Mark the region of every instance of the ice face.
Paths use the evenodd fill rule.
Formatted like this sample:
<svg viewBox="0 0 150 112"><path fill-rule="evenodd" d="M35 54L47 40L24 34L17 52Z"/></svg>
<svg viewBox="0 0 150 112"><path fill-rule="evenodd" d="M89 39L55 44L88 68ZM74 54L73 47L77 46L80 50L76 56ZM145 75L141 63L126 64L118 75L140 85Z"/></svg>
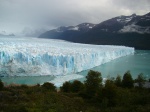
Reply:
<svg viewBox="0 0 150 112"><path fill-rule="evenodd" d="M134 53L134 48L127 47L123 46L116 46L96 45L80 44L57 40L46 39L30 38L8 38L4 37L6 38L0 38L0 76L29 76L50 75L63 75L72 73L76 73L81 71L89 69L102 64L123 56L129 55Z"/></svg>

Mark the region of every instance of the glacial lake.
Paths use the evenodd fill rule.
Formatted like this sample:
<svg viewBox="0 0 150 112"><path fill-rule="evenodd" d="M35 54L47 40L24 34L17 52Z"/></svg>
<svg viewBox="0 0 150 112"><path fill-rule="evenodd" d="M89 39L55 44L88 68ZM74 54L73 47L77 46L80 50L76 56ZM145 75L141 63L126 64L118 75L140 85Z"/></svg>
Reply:
<svg viewBox="0 0 150 112"><path fill-rule="evenodd" d="M150 50L136 50L134 55L131 55L123 57L117 59L99 66L93 68L90 70L93 70L101 72L103 78L112 77L116 77L119 73L119 75L123 76L124 73L129 70L133 77L134 78L135 78L141 73L143 73L146 78L149 79L150 77ZM36 76L32 77L27 76L25 77L1 77L1 80L6 84L30 84L28 85L37 84L41 84L48 81L52 81L56 79L56 77L52 76ZM81 78L80 78L77 80L83 81L85 80L85 76L86 76L89 70L87 70L77 73L79 75L83 77ZM57 82L59 79L63 79L63 76L59 77L58 75L58 79ZM71 75L70 73L70 77L74 77L72 76L77 74L75 74ZM57 83L56 81L55 84ZM65 78L67 78L66 76Z"/></svg>

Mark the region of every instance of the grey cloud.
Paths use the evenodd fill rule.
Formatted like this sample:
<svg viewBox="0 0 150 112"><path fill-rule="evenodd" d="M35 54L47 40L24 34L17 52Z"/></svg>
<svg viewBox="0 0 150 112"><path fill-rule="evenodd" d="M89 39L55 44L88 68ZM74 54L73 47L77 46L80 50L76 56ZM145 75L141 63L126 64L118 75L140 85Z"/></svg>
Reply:
<svg viewBox="0 0 150 112"><path fill-rule="evenodd" d="M0 0L0 31L4 31L12 33L17 33L21 32L23 34L32 34L34 32L38 32L48 30L52 28L58 27L63 25L64 26L80 24L80 23L84 22L99 23L104 20L120 15L129 15L133 13L142 14L144 14L150 11L150 4L149 0Z"/></svg>

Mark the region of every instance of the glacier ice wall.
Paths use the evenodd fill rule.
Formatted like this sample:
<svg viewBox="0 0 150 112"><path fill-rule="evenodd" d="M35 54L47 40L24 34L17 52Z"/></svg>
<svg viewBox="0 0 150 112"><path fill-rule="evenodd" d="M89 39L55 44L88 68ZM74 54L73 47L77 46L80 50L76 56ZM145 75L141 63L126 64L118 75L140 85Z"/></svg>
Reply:
<svg viewBox="0 0 150 112"><path fill-rule="evenodd" d="M86 70L102 64L123 56L129 55L134 53L134 48L127 47L123 46L119 46L93 45L73 43L72 43L64 41L47 39L29 38L8 38L4 37L6 38L0 38L0 76L29 76L50 75L61 75L79 72L83 70Z"/></svg>

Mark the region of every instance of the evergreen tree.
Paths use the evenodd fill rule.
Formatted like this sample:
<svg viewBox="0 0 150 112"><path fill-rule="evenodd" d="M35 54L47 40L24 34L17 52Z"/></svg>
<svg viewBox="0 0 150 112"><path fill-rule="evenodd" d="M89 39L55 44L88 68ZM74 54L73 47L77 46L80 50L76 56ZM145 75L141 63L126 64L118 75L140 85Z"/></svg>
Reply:
<svg viewBox="0 0 150 112"><path fill-rule="evenodd" d="M103 100L107 98L108 102L108 106L115 106L116 104L117 91L116 86L112 80L108 79L107 81L106 79L105 86L102 91L103 96L102 100L103 98Z"/></svg>
<svg viewBox="0 0 150 112"><path fill-rule="evenodd" d="M135 82L137 82L139 87L143 87L143 85L145 82L146 81L144 76L141 72L141 74L139 74L137 78L136 77Z"/></svg>
<svg viewBox="0 0 150 112"><path fill-rule="evenodd" d="M99 87L102 87L102 80L101 73L99 72L90 70L88 73L88 75L86 77L85 84L86 94L90 97L95 96L97 91L101 88Z"/></svg>
<svg viewBox="0 0 150 112"><path fill-rule="evenodd" d="M115 84L116 86L121 87L122 86L122 82L121 77L122 76L118 75L115 80Z"/></svg>
<svg viewBox="0 0 150 112"><path fill-rule="evenodd" d="M82 90L84 86L83 87L83 83L79 82L81 81L76 80L72 82L74 83L71 84L71 91L74 92L78 92Z"/></svg>
<svg viewBox="0 0 150 112"><path fill-rule="evenodd" d="M56 91L56 86L55 88L54 84L47 82L45 82L42 86L43 89L51 91Z"/></svg>
<svg viewBox="0 0 150 112"><path fill-rule="evenodd" d="M60 90L63 92L70 92L71 90L71 83L70 82L67 82L63 83L62 87L60 87Z"/></svg>
<svg viewBox="0 0 150 112"><path fill-rule="evenodd" d="M130 71L128 71L124 74L122 82L122 86L126 88L127 87L128 88L132 88L133 86L133 79L130 73Z"/></svg>
<svg viewBox="0 0 150 112"><path fill-rule="evenodd" d="M4 87L4 85L2 81L1 80L0 78L0 89L1 91Z"/></svg>

